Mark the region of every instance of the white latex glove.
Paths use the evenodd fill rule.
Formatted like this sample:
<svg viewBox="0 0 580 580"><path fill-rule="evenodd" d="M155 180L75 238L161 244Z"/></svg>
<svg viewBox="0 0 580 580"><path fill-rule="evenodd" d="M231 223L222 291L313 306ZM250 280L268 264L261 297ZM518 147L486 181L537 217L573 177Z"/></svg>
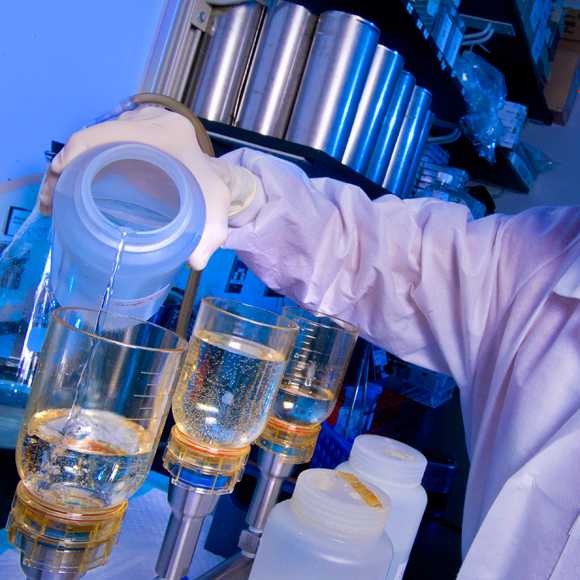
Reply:
<svg viewBox="0 0 580 580"><path fill-rule="evenodd" d="M205 199L206 209L206 225L200 241L188 262L196 270L202 270L211 256L225 241L228 233L228 219L251 205L256 193L256 180L249 171L219 159L212 158L201 151L193 125L185 117L157 106L142 106L133 111L124 113L114 120L89 127L73 134L64 148L53 160L39 195L39 208L46 216L52 211L52 195L59 176L67 165L78 156L93 147L116 142L137 142L155 147L167 153L185 165L198 181Z"/></svg>

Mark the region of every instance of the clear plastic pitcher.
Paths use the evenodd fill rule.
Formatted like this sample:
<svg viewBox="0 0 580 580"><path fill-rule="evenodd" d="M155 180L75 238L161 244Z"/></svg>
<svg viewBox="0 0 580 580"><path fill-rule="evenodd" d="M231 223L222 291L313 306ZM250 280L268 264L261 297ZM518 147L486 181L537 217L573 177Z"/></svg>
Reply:
<svg viewBox="0 0 580 580"><path fill-rule="evenodd" d="M171 288L177 272L198 244L205 224L205 203L201 189L190 171L174 158L151 146L134 143L104 145L90 150L69 164L58 181L54 197L54 239L52 252L51 285L58 304L65 306L100 308L106 292L112 294L107 310L147 320L158 310ZM107 289L114 267L115 273L114 287Z"/></svg>

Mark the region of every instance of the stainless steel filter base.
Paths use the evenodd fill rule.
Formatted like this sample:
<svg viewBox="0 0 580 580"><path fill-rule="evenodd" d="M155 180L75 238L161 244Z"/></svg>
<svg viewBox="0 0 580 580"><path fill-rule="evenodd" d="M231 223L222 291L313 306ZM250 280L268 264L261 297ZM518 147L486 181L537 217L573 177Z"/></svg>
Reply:
<svg viewBox="0 0 580 580"><path fill-rule="evenodd" d="M355 15L337 11L329 11L321 15L316 28L313 41L288 127L286 137L288 141L305 145L323 151L339 160L343 156L377 45L380 33L375 25Z"/></svg>
<svg viewBox="0 0 580 580"><path fill-rule="evenodd" d="M168 497L172 511L158 559L156 569L159 578L165 580L180 580L187 574L195 552L200 533L205 517L213 512L220 495L214 495L199 493L193 488L178 486L171 482Z"/></svg>
<svg viewBox="0 0 580 580"><path fill-rule="evenodd" d="M258 457L258 465L260 473L256 489L252 498L247 515L248 531L261 537L269 515L271 511L277 502L283 482L291 473L294 467L294 463L289 462L286 457L264 449L260 449ZM246 545L241 549L254 556L255 552L251 553L251 547Z"/></svg>
<svg viewBox="0 0 580 580"><path fill-rule="evenodd" d="M24 575L27 580L78 580L84 575L70 572L61 573L37 568L29 566L23 563L21 557L21 568Z"/></svg>

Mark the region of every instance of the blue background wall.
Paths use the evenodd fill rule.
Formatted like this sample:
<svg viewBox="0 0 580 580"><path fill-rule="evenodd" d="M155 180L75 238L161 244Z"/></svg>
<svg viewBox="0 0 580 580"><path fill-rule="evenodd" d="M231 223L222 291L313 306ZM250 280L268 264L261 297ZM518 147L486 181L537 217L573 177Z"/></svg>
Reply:
<svg viewBox="0 0 580 580"><path fill-rule="evenodd" d="M112 108L122 99L138 91L165 0L4 0L0 5L0 182L43 171L45 165L43 152L48 148L51 139L65 141L71 133Z"/></svg>

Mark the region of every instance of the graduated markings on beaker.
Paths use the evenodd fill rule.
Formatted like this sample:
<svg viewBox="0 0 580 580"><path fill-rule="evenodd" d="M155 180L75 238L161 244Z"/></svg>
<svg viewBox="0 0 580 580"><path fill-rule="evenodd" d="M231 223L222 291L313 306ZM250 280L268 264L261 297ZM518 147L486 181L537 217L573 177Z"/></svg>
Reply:
<svg viewBox="0 0 580 580"><path fill-rule="evenodd" d="M151 417L139 417L141 418L135 417L131 417L127 418L128 420L133 421L138 423L142 421L153 422L157 421L158 420L158 416L155 416Z"/></svg>
<svg viewBox="0 0 580 580"><path fill-rule="evenodd" d="M305 348L301 348L291 356L290 360L302 360L306 359L311 355L317 355L323 359L323 360L328 359L329 354L326 352L318 351L313 349Z"/></svg>
<svg viewBox="0 0 580 580"><path fill-rule="evenodd" d="M149 383L145 385L146 389L146 393L134 393L132 396L139 399L163 399L169 395L169 391L163 391L152 394L149 390L150 387L156 387L160 384L159 381L155 383ZM155 372L150 372L142 371L141 375L142 374L154 375L158 375L161 373ZM154 407L144 407L140 410L152 410Z"/></svg>
<svg viewBox="0 0 580 580"><path fill-rule="evenodd" d="M149 399L157 400L155 399L163 400L169 395L169 391L162 391L164 392L159 392L154 395L152 394L140 393L136 393L132 395L133 397L144 400ZM129 417L130 420L138 422L143 421L153 422L158 420L158 416L154 415L153 417ZM150 407L140 407L139 412L155 411L155 406ZM157 375L161 373L146 372L141 373L146 374ZM157 386L159 383L145 385L148 387L153 386Z"/></svg>
<svg viewBox="0 0 580 580"><path fill-rule="evenodd" d="M144 398L161 399L167 397L170 393L169 389L168 391L160 391L154 394L148 393L134 393L131 397Z"/></svg>
<svg viewBox="0 0 580 580"><path fill-rule="evenodd" d="M157 414L152 416L129 417L127 417L128 420L133 421L139 424L139 423L144 421L149 423L153 423L158 421L159 417ZM151 411L155 410L155 407L144 407L139 409L139 413L144 412Z"/></svg>

